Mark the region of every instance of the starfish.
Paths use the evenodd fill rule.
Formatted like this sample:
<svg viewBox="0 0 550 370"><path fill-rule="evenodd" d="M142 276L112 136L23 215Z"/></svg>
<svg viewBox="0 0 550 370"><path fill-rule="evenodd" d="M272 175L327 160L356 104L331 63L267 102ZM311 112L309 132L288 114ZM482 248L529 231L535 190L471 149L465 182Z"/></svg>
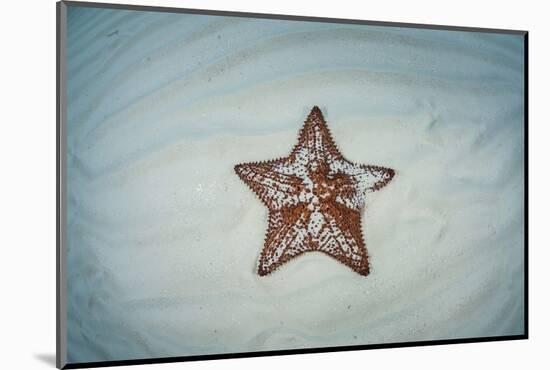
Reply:
<svg viewBox="0 0 550 370"><path fill-rule="evenodd" d="M306 252L317 251L334 258L365 277L369 272L368 256L361 229L361 212L365 204L366 193L378 190L390 182L395 173L394 169L371 165L355 164L345 159L336 147L320 109L314 105L299 134L298 142L288 157L268 161L237 164L234 169L236 173L257 195L269 210L268 225L264 246L258 262L258 275L263 276L269 274L288 261Z"/></svg>

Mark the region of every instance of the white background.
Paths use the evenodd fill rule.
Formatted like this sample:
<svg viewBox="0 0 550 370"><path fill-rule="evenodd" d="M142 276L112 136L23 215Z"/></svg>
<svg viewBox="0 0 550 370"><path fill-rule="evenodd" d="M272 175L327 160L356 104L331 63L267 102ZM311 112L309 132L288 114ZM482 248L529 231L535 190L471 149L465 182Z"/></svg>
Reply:
<svg viewBox="0 0 550 370"><path fill-rule="evenodd" d="M28 0L3 3L0 26L2 75L0 90L3 94L0 155L2 173L0 202L2 213L1 247L2 251L1 285L2 299L0 321L2 355L0 359L2 368L27 369L53 368L55 349L55 46L55 2L51 0ZM112 1L123 3L284 14L498 28L530 30L529 146L530 164L529 190L530 200L529 317L530 340L503 342L376 350L353 352L169 364L148 366L155 369L240 369L294 367L347 368L415 368L432 369L497 368L501 369L542 368L549 361L545 355L549 342L549 307L548 289L550 254L544 227L549 184L546 166L548 123L545 119L549 60L548 17L542 2L528 1L515 2L467 0L448 2L423 0L411 1L388 1L371 3L354 1L272 0L261 2L241 0L224 1L220 0L186 1L168 0ZM134 365L133 369L148 368Z"/></svg>

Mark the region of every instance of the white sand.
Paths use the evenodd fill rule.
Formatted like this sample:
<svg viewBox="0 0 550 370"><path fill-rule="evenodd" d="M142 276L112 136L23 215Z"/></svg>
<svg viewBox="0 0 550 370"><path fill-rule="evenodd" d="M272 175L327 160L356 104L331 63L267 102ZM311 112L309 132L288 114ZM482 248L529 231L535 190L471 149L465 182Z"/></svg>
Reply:
<svg viewBox="0 0 550 370"><path fill-rule="evenodd" d="M76 9L69 10L68 87L68 357L71 362L171 356L522 334L524 313L523 56L521 37L515 36L151 13ZM267 225L267 210L233 172L235 163L285 157L296 142L298 130L313 104L321 107L340 151L351 161L395 168L398 174L388 187L369 195L362 222L371 264L371 274L365 278L322 254L310 253L292 261L273 274L262 278L254 272Z"/></svg>

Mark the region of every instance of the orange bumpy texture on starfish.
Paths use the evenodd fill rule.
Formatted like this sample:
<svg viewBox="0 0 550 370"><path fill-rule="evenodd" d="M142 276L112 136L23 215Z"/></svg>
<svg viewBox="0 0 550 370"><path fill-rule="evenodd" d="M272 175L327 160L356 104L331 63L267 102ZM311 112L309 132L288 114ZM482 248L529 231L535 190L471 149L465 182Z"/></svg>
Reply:
<svg viewBox="0 0 550 370"><path fill-rule="evenodd" d="M369 275L369 265L367 253L361 229L361 211L365 204L366 192L378 190L387 184L394 176L394 170L379 166L355 164L345 159L335 145L320 109L316 105L311 111L300 132L298 142L288 157L269 161L240 164L235 166L235 172L257 195L269 210L268 228L264 246L259 259L258 274L262 276L269 274L283 264L295 257L309 251L323 252L348 266L361 275Z"/></svg>

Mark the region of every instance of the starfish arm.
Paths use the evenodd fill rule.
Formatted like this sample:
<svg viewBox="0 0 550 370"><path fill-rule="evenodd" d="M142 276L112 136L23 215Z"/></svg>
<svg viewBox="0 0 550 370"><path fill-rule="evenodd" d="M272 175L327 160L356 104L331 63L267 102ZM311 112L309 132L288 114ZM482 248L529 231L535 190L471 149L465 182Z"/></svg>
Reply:
<svg viewBox="0 0 550 370"><path fill-rule="evenodd" d="M307 239L306 221L308 217L306 208L303 206L299 206L279 211L271 211L269 214L269 224L264 246L258 262L258 275L264 276L272 272L284 263L308 250Z"/></svg>
<svg viewBox="0 0 550 370"><path fill-rule="evenodd" d="M361 230L360 212L343 207L327 206L324 213L324 224L316 240L319 250L332 257L351 268L358 273L365 276L369 274L369 266L368 257Z"/></svg>
<svg viewBox="0 0 550 370"><path fill-rule="evenodd" d="M293 150L292 155L298 163L306 164L312 161L318 161L328 163L342 158L332 138L321 111L316 105L311 111L305 122L300 132L298 142Z"/></svg>
<svg viewBox="0 0 550 370"><path fill-rule="evenodd" d="M282 207L296 205L298 202L298 198L302 188L302 182L299 178L284 171L284 167L280 159L275 161L239 164L234 167L235 171L242 181L246 183L270 209L281 209Z"/></svg>
<svg viewBox="0 0 550 370"><path fill-rule="evenodd" d="M391 181L395 174L393 169L377 166L356 164L346 160L342 160L331 163L331 171L341 176L345 176L347 179L338 189L337 202L347 207L355 210L359 210L363 208L365 199L365 193L378 190L385 186Z"/></svg>

